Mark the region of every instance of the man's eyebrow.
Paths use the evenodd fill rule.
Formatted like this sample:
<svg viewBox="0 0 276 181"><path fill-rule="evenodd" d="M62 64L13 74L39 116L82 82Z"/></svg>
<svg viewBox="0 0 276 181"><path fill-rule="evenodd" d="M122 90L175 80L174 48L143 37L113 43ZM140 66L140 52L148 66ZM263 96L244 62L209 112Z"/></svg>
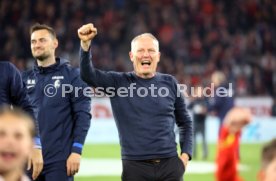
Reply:
<svg viewBox="0 0 276 181"><path fill-rule="evenodd" d="M42 37L38 39L31 39L31 41L42 40L47 38L44 37Z"/></svg>

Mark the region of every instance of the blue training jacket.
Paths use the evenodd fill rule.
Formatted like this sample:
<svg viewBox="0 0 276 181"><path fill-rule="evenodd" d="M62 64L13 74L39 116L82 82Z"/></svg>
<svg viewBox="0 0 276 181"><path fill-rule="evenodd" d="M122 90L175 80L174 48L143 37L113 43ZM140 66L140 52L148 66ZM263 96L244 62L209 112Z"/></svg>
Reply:
<svg viewBox="0 0 276 181"><path fill-rule="evenodd" d="M85 89L87 86L80 78L78 69L72 68L66 60L60 58L56 58L56 63L48 67L40 67L35 64L33 69L23 73L23 80L27 86L27 90L33 104L37 106L38 110L38 121L40 130L41 140L43 146L42 149L44 161L44 164L67 160L68 156L73 152L81 154L83 145L90 125L91 117L90 111L91 109L91 98L83 96L82 91L75 92L76 88ZM63 86L66 85L72 85L72 91L69 90L68 86ZM67 91L67 92L61 90L63 89Z"/></svg>
<svg viewBox="0 0 276 181"><path fill-rule="evenodd" d="M19 107L31 115L35 121L36 134L35 143L37 147L41 147L38 125L37 120L36 122L37 112L35 112L35 107L30 102L25 85L23 83L20 72L19 71L14 65L6 61L2 61L4 62L0 62L0 106L5 105L12 105L18 107Z"/></svg>

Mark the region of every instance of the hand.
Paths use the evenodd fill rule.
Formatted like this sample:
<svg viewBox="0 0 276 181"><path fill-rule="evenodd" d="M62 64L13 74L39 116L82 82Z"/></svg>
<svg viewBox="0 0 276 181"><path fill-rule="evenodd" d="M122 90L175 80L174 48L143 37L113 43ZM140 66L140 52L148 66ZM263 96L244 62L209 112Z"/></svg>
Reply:
<svg viewBox="0 0 276 181"><path fill-rule="evenodd" d="M97 27L96 29L92 23L84 25L78 29L78 35L81 41L81 46L84 51L88 51L90 45L92 40L97 34Z"/></svg>
<svg viewBox="0 0 276 181"><path fill-rule="evenodd" d="M40 149L34 148L31 156L29 157L28 162L27 170L30 170L32 166L33 173L32 174L32 179L35 180L36 180L39 175L41 172L43 168L43 163L42 150Z"/></svg>
<svg viewBox="0 0 276 181"><path fill-rule="evenodd" d="M81 155L77 153L71 153L71 154L67 160L67 174L68 176L72 176L76 174L77 173L78 173L80 165Z"/></svg>
<svg viewBox="0 0 276 181"><path fill-rule="evenodd" d="M184 153L182 153L180 157L180 158L182 161L184 165L186 171L188 163L189 159L189 158L188 154Z"/></svg>

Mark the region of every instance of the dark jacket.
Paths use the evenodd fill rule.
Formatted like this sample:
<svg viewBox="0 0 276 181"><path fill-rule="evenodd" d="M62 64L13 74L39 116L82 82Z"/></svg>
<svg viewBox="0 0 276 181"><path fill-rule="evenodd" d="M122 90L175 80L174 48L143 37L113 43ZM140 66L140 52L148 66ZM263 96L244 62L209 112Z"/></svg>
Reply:
<svg viewBox="0 0 276 181"><path fill-rule="evenodd" d="M36 129L36 138L35 140L36 146L40 147L41 146L39 136L40 138L39 133L38 124L36 120L37 116L37 112L35 112L35 107L30 101L28 96L26 87L23 82L19 70L12 64L8 62L0 62L0 106L3 105L10 105L18 107L22 109L31 115L35 121Z"/></svg>
<svg viewBox="0 0 276 181"><path fill-rule="evenodd" d="M90 125L91 117L90 111L91 98L87 97L82 94L82 91L76 92L75 88L85 89L87 86L80 78L78 69L72 68L66 60L58 58L56 58L56 63L48 67L38 67L36 64L33 69L23 73L23 79L27 86L29 95L33 104L37 106L38 110L38 120L40 129L41 139L43 147L43 153L44 163L47 164L59 161L63 161L67 159L71 152L75 152L81 154L83 145ZM69 87L63 85L73 85L71 92Z"/></svg>

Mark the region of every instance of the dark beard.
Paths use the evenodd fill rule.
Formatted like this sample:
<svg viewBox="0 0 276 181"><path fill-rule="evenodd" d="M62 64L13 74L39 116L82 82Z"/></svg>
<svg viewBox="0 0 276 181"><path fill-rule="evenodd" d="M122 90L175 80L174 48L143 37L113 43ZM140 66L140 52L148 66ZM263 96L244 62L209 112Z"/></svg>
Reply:
<svg viewBox="0 0 276 181"><path fill-rule="evenodd" d="M36 58L37 60L42 62L50 56L43 54L39 56L34 56L35 60Z"/></svg>

